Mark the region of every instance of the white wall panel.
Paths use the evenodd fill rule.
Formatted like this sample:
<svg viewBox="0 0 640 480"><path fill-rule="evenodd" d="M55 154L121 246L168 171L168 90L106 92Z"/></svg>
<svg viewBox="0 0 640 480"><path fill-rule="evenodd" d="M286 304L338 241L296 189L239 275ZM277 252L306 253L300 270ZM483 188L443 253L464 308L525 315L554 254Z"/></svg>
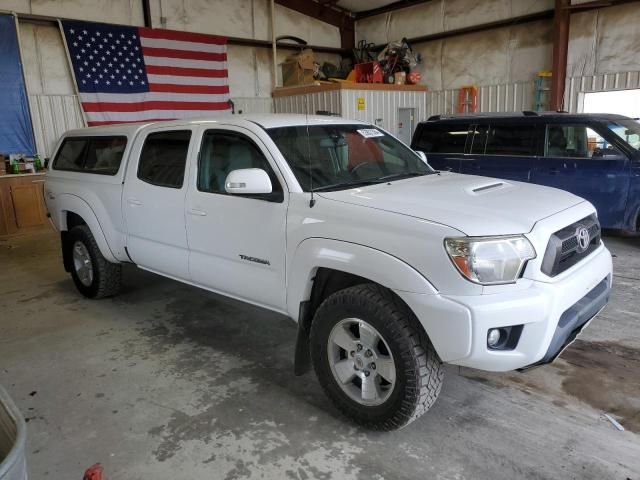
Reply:
<svg viewBox="0 0 640 480"><path fill-rule="evenodd" d="M593 10L572 15L571 20L570 39L567 70L570 77L640 70L640 7L637 2L623 5Z"/></svg>
<svg viewBox="0 0 640 480"><path fill-rule="evenodd" d="M142 1L137 0L1 0L0 9L13 11L19 13L83 20L131 25L143 25Z"/></svg>
<svg viewBox="0 0 640 480"><path fill-rule="evenodd" d="M234 103L236 115L241 113L245 114L256 114L273 113L273 99L270 97L233 97L232 100Z"/></svg>
<svg viewBox="0 0 640 480"><path fill-rule="evenodd" d="M70 69L59 29L56 25L37 24L21 21L18 26L23 64L37 152L44 156L51 155L56 142L64 131L85 126L79 103L76 96Z"/></svg>
<svg viewBox="0 0 640 480"><path fill-rule="evenodd" d="M61 35L58 27L54 25L35 24L28 22L19 22L19 28L20 44L25 76L29 94L41 94L74 95L75 91L69 65Z"/></svg>
<svg viewBox="0 0 640 480"><path fill-rule="evenodd" d="M280 5L276 5L275 14L276 35L291 35L299 37L305 40L311 45L316 45L340 48L340 35L338 27L333 26L312 18Z"/></svg>
<svg viewBox="0 0 640 480"><path fill-rule="evenodd" d="M426 3L363 19L356 23L356 32L357 40L365 39L376 44L386 43L406 37L417 37L506 19L551 9L555 6L553 0L489 0L481 1L459 0L436 0Z"/></svg>
<svg viewBox="0 0 640 480"><path fill-rule="evenodd" d="M29 101L36 143L36 150L43 158L52 155L56 143L60 137L65 131L86 126L84 121L80 104L76 95L29 95Z"/></svg>

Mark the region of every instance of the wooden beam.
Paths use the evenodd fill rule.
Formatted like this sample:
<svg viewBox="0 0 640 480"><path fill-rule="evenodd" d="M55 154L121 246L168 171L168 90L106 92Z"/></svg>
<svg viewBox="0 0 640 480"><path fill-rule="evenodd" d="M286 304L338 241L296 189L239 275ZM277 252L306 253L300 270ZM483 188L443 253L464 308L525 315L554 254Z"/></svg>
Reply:
<svg viewBox="0 0 640 480"><path fill-rule="evenodd" d="M568 8L571 5L569 0L555 0L555 9L553 21L553 49L552 72L550 99L550 109L556 111L563 110L565 83L566 79L570 21L570 12Z"/></svg>

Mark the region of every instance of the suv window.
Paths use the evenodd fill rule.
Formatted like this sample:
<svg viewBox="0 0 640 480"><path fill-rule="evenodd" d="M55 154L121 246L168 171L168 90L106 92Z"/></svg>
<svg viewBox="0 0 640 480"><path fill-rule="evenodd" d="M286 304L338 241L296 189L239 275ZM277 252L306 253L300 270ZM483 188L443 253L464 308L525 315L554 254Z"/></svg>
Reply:
<svg viewBox="0 0 640 480"><path fill-rule="evenodd" d="M266 171L272 183L272 193L260 195L244 195L252 197L280 201L284 200L282 188L273 170L265 157L258 147L249 139L243 135L233 132L226 132L218 130L207 130L203 136L200 158L198 165L198 180L197 184L198 190L211 193L226 194L225 185L227 175L233 170L249 168L259 168Z"/></svg>
<svg viewBox="0 0 640 480"><path fill-rule="evenodd" d="M550 157L571 157L576 158L607 157L604 153L607 149L611 150L613 154L618 154L617 150L609 145L601 135L586 125L574 124L576 125L547 125L545 156Z"/></svg>
<svg viewBox="0 0 640 480"><path fill-rule="evenodd" d="M480 130L475 137L480 135L485 145L484 152L476 150L476 145L482 145L482 141L477 142L474 138L472 153L483 153L487 155L498 155L531 156L536 155L536 126L532 124L517 125L491 125Z"/></svg>
<svg viewBox="0 0 640 480"><path fill-rule="evenodd" d="M138 170L138 179L154 185L172 188L181 188L183 184L187 155L192 131L188 130L178 130L176 131L165 131L152 133L147 136L142 149Z"/></svg>
<svg viewBox="0 0 640 480"><path fill-rule="evenodd" d="M98 137L69 137L65 139L53 163L53 168L57 170L75 171L79 172L108 175L115 175L119 169L128 139L124 136L100 136Z"/></svg>
<svg viewBox="0 0 640 480"><path fill-rule="evenodd" d="M465 145L469 128L469 124L448 125L433 125L424 124L416 143L415 149L428 153L465 153Z"/></svg>

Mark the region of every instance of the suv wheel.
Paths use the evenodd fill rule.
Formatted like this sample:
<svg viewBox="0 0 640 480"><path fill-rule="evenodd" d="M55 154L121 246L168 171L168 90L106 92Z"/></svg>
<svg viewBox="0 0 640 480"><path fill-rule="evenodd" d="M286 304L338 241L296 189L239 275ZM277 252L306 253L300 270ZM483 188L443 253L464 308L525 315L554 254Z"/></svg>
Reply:
<svg viewBox="0 0 640 480"><path fill-rule="evenodd" d="M71 274L77 289L86 297L96 299L114 295L120 290L121 282L121 266L107 261L103 256L88 226L81 225L70 229L67 243L65 248L71 249L68 254L71 259Z"/></svg>
<svg viewBox="0 0 640 480"><path fill-rule="evenodd" d="M323 302L315 314L311 328L310 343L313 364L320 383L328 396L343 413L360 425L377 430L392 430L404 427L427 411L434 403L440 391L444 373L438 356L413 314L403 302L388 290L373 284L353 286L335 293Z"/></svg>

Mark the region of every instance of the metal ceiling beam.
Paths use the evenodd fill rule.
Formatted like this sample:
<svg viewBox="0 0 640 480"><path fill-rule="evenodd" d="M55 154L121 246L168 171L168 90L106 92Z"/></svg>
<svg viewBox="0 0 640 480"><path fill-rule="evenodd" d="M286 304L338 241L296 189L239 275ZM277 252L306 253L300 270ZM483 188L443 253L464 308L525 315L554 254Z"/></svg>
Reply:
<svg viewBox="0 0 640 480"><path fill-rule="evenodd" d="M386 13L396 10L416 5L433 1L434 0L399 0L385 6L359 12L354 12L355 17L356 21L369 17Z"/></svg>
<svg viewBox="0 0 640 480"><path fill-rule="evenodd" d="M427 35L409 38L408 41L411 44L421 43L443 39L457 36L500 28L515 25L523 24L541 20L547 20L553 18L554 14L554 10L547 10L535 13L511 18L453 30L445 31ZM374 49L379 49L385 48L386 44L375 45Z"/></svg>

